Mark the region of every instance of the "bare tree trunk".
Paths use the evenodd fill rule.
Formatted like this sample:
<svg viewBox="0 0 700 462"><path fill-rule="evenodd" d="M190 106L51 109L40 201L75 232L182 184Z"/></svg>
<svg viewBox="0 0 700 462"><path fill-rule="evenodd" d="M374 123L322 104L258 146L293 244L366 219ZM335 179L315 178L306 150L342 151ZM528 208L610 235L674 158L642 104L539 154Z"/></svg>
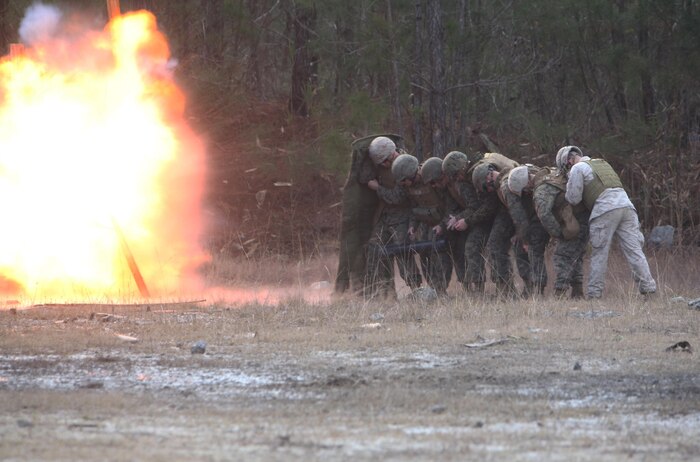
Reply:
<svg viewBox="0 0 700 462"><path fill-rule="evenodd" d="M289 104L290 111L294 114L307 118L310 114L307 100L308 92L314 78L317 60L309 51L309 40L315 27L316 15L315 7L297 3L294 7L292 14L294 38L294 55L292 67L291 88L291 94Z"/></svg>
<svg viewBox="0 0 700 462"><path fill-rule="evenodd" d="M215 63L221 63L224 46L224 0L200 0L201 16L201 32L203 40L203 55L205 59Z"/></svg>
<svg viewBox="0 0 700 462"><path fill-rule="evenodd" d="M624 85L623 69L625 62L625 58L620 54L613 65L612 78L614 93L613 98L617 109L623 119L627 118L628 107L627 102ZM624 28L621 17L625 14L626 10L625 0L616 0L615 4L618 6L617 19L613 19L611 34L612 47L620 49L625 48L625 39Z"/></svg>
<svg viewBox="0 0 700 462"><path fill-rule="evenodd" d="M639 14L640 20L638 32L638 44L640 56L645 60L646 66L642 67L640 74L642 98L642 115L646 123L650 121L656 110L656 104L650 69L651 64L650 60L649 45L649 31L647 19L648 11L645 0L640 0L640 10Z"/></svg>
<svg viewBox="0 0 700 462"><path fill-rule="evenodd" d="M391 0L386 0L387 10L387 18L390 30L389 35L391 55L393 84L392 87L392 97L397 129L397 134L403 136L404 132L403 127L400 100L400 83L398 65L398 58L396 50Z"/></svg>
<svg viewBox="0 0 700 462"><path fill-rule="evenodd" d="M444 49L444 29L441 4L439 0L428 0L427 7L427 18L428 40L430 55L430 114L432 146L431 151L433 155L443 155L445 151L446 121L446 113Z"/></svg>
<svg viewBox="0 0 700 462"><path fill-rule="evenodd" d="M423 135L422 131L423 123L423 79L422 72L424 60L423 50L424 36L423 32L424 14L423 4L422 0L415 0L415 32L414 61L413 65L414 71L412 77L412 94L411 101L413 117L414 135L414 154L421 162L423 159Z"/></svg>

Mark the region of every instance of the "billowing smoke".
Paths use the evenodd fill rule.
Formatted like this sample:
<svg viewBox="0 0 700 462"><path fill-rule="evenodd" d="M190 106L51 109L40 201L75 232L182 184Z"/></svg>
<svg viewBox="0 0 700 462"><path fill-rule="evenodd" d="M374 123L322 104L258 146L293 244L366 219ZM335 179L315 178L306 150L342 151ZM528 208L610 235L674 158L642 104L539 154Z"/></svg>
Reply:
<svg viewBox="0 0 700 462"><path fill-rule="evenodd" d="M61 11L55 6L36 3L27 9L26 14L21 23L19 31L21 41L26 45L32 46L46 41L54 35L58 28L62 17Z"/></svg>

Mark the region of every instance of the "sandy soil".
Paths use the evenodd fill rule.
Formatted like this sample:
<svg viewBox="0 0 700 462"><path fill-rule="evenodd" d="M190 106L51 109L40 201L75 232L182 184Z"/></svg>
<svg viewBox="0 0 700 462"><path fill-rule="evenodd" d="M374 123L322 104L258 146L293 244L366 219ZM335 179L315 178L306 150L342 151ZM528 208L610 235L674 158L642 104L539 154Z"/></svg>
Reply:
<svg viewBox="0 0 700 462"><path fill-rule="evenodd" d="M671 302L615 301L606 304L526 301L503 304L473 302L459 297L427 305L405 302L387 306L345 302L314 306L300 302L277 306L252 305L246 307L186 306L173 309L111 308L110 313L98 314L101 307L43 308L17 312L0 311L0 460L629 460L690 460L700 455L700 369L695 352L666 348L682 340L697 346L700 312ZM199 340L206 342L205 354L192 354L191 347Z"/></svg>

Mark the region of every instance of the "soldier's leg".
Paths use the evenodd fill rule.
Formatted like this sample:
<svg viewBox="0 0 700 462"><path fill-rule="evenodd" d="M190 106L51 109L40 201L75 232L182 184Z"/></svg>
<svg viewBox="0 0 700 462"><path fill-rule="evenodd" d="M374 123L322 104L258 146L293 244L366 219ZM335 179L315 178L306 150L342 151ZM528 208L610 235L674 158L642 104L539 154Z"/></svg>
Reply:
<svg viewBox="0 0 700 462"><path fill-rule="evenodd" d="M449 255L451 258L451 265L454 269L458 282L462 283L465 281L465 277L467 270L467 260L465 257L465 245L467 238L467 232L453 231L447 231L447 237L449 245Z"/></svg>
<svg viewBox="0 0 700 462"><path fill-rule="evenodd" d="M530 296L534 289L532 270L532 264L531 264L528 252L524 248L521 239L515 238L512 245L517 271L523 282L523 289L521 296L526 297Z"/></svg>
<svg viewBox="0 0 700 462"><path fill-rule="evenodd" d="M528 255L531 266L531 279L533 283L533 288L536 293L543 294L546 286L548 277L545 259L545 251L550 238L544 227L540 224L539 220L531 222L529 229L529 242Z"/></svg>
<svg viewBox="0 0 700 462"><path fill-rule="evenodd" d="M415 253L411 252L404 252L396 256L397 264L400 276L411 289L419 288L422 281L421 274L415 259ZM408 234L408 222L402 222L391 226L391 242L400 245L404 245L409 243Z"/></svg>
<svg viewBox="0 0 700 462"><path fill-rule="evenodd" d="M395 290L393 276L393 259L386 256L383 249L386 244L390 242L391 233L389 229L381 219L376 225L366 250L367 260L367 268L366 272L364 294L367 299L378 296L387 297L395 296Z"/></svg>
<svg viewBox="0 0 700 462"><path fill-rule="evenodd" d="M477 225L466 231L465 250L465 258L467 265L465 278L463 284L465 289L470 292L483 293L486 277L486 270L485 266L486 260L486 244L489 238L490 228L484 225Z"/></svg>
<svg viewBox="0 0 700 462"><path fill-rule="evenodd" d="M498 212L491 228L487 244L488 250L491 258L492 274L495 274L495 280L498 292L503 295L510 295L515 293L512 277L512 266L509 253L511 245L511 238L514 232L514 227L511 219L506 210L503 209Z"/></svg>
<svg viewBox="0 0 700 462"><path fill-rule="evenodd" d="M590 271L587 292L587 296L594 299L601 297L605 286L605 281L609 252L612 239L621 217L622 209L615 209L591 220L589 229L591 249Z"/></svg>
<svg viewBox="0 0 700 462"><path fill-rule="evenodd" d="M656 292L656 283L651 274L647 260L642 248L644 242L644 238L639 228L639 222L636 212L632 209L626 208L616 233L619 239L621 249L632 271L634 280L638 284L639 290L643 294Z"/></svg>

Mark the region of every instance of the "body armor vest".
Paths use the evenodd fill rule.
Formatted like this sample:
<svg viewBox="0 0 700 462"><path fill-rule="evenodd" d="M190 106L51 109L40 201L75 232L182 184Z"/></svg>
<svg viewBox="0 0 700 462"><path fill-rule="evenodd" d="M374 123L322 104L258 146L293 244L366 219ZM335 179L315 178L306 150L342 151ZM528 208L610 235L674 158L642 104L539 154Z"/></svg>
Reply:
<svg viewBox="0 0 700 462"><path fill-rule="evenodd" d="M421 184L412 186L407 190L411 200L414 205L412 212L415 218L419 221L434 225L439 224L443 216L443 203L438 195L430 185Z"/></svg>
<svg viewBox="0 0 700 462"><path fill-rule="evenodd" d="M563 175L559 175L557 169L546 167L540 170L535 176L533 190L545 183L558 189L560 192L556 195L553 206L552 213L561 226L562 233L565 239L572 239L579 235L580 225L574 214L574 207L566 201L565 196L567 178Z"/></svg>
<svg viewBox="0 0 700 462"><path fill-rule="evenodd" d="M459 190L459 186L454 182L450 182L447 187L447 189L450 195L455 201L458 205L464 209L467 207L466 201L461 195Z"/></svg>
<svg viewBox="0 0 700 462"><path fill-rule="evenodd" d="M602 159L590 159L592 160L582 161L586 163L592 168L594 177L592 181L584 186L583 197L583 201L588 209L592 210L595 202L605 189L612 188L623 188L622 183L618 175L606 161Z"/></svg>

